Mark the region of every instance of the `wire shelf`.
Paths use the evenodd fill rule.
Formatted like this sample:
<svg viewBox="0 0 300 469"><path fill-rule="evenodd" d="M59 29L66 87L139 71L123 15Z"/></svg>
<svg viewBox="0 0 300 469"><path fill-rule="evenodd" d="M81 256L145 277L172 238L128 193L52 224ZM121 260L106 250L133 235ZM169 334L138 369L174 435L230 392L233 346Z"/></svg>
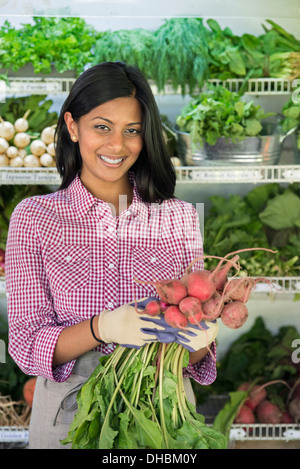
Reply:
<svg viewBox="0 0 300 469"><path fill-rule="evenodd" d="M60 94L69 92L76 78L54 77L46 77L8 77L7 83L1 79L0 93L2 96L2 103L6 95L20 94L24 93L37 94ZM297 80L293 81L288 79L272 78L254 78L248 80L245 86L245 94L256 95L280 95L291 94L297 83ZM217 86L221 85L232 91L239 91L244 84L244 79L239 79L235 78L224 80L214 78L207 81ZM175 90L171 83L167 83L162 90L159 90L153 80L149 80L152 91L155 95L174 95L182 94L180 87ZM200 93L202 89L197 89L193 94Z"/></svg>
<svg viewBox="0 0 300 469"><path fill-rule="evenodd" d="M205 183L248 183L257 184L274 182L289 183L300 182L300 165L276 165L256 166L248 165L244 167L230 165L232 166L201 166L197 167L189 166L184 166L176 167L177 183L186 183L190 184Z"/></svg>

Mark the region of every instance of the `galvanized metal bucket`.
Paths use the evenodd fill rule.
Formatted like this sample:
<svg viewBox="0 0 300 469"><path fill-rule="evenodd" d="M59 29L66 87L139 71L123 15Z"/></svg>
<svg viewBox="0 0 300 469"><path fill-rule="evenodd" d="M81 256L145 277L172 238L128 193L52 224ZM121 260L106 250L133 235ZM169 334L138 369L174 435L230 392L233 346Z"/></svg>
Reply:
<svg viewBox="0 0 300 469"><path fill-rule="evenodd" d="M233 143L230 139L226 141L225 137L220 137L215 145L208 145L205 141L203 146L193 143L189 133L179 131L175 129L179 156L183 164L190 166L215 165L231 165L235 164L252 165L277 165L281 154L283 142L288 134L283 134L280 124L275 123L265 122L260 136L251 137L247 137L240 142Z"/></svg>

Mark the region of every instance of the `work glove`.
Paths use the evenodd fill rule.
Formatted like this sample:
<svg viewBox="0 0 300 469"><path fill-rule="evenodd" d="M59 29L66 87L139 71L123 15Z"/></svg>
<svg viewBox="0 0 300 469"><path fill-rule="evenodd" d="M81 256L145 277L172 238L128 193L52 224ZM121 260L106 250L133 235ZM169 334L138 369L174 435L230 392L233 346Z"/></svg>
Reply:
<svg viewBox="0 0 300 469"><path fill-rule="evenodd" d="M148 297L133 303L124 305L114 310L105 310L100 314L98 322L98 329L101 340L106 343L117 343L125 347L134 348L139 348L148 343L155 342L171 343L175 342L179 343L178 333L182 330L175 329L167 324L162 314L152 317L142 313L149 301L157 300L158 298Z"/></svg>
<svg viewBox="0 0 300 469"><path fill-rule="evenodd" d="M199 323L201 327L197 325L188 325L185 329L175 328L165 323L164 315L155 316L151 318L144 315L142 319L145 323L151 320L151 328L148 328L146 323L142 330L149 336L153 335L159 342L171 343L175 342L181 345L190 352L194 352L211 344L218 334L219 326L216 320L212 321L202 321ZM156 326L156 330L153 326L154 323Z"/></svg>

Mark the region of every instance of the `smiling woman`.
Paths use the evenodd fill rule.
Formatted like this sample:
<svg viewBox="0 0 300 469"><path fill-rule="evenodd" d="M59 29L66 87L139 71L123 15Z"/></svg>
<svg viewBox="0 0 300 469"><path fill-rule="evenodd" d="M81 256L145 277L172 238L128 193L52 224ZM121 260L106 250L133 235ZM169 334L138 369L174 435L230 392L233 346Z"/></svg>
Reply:
<svg viewBox="0 0 300 469"><path fill-rule="evenodd" d="M202 345L205 332L193 330L193 347L188 336L183 341L182 336L185 332L168 326L162 313L145 323L145 305L158 295L152 281L182 276L192 261L203 254L198 215L193 205L174 198L175 174L163 136L159 112L149 84L137 68L118 63L100 63L86 70L75 82L61 110L56 131L56 151L57 167L62 178L61 187L54 193L24 199L16 208L11 216L6 248L6 286L9 327L9 353L26 374L38 376L33 403L29 433L29 448L62 448L60 441L66 437L77 408L76 394L98 364L100 356L112 354L119 343L124 347L139 349L150 342L177 343L181 340L189 352L190 362L183 372L202 384L210 384L216 377L215 361ZM149 278L149 285L136 283L136 278ZM203 268L201 261L192 268ZM139 306L137 315L135 300ZM117 205L121 197L122 206ZM211 350L215 353L214 343Z"/></svg>

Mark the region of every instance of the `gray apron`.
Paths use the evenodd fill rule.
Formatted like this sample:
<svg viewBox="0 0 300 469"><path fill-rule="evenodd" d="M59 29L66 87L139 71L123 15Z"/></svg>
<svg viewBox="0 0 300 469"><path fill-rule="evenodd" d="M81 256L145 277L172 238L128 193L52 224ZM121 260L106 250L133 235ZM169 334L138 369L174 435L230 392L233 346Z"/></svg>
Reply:
<svg viewBox="0 0 300 469"><path fill-rule="evenodd" d="M71 375L66 381L59 383L40 377L37 378L29 428L29 449L66 449L71 447L71 445L63 445L59 442L68 436L69 427L77 410L77 406L76 397L79 390L97 366L99 363L99 359L103 354L94 350L83 355L77 359Z"/></svg>
<svg viewBox="0 0 300 469"><path fill-rule="evenodd" d="M60 441L67 437L70 425L78 408L76 400L77 393L99 363L99 358L104 355L99 352L92 351L83 355L77 359L71 375L66 381L59 383L41 377L37 377L30 423L29 428L29 449L70 449L72 444L62 445ZM183 378L187 398L191 403L195 405L195 398L189 378Z"/></svg>

